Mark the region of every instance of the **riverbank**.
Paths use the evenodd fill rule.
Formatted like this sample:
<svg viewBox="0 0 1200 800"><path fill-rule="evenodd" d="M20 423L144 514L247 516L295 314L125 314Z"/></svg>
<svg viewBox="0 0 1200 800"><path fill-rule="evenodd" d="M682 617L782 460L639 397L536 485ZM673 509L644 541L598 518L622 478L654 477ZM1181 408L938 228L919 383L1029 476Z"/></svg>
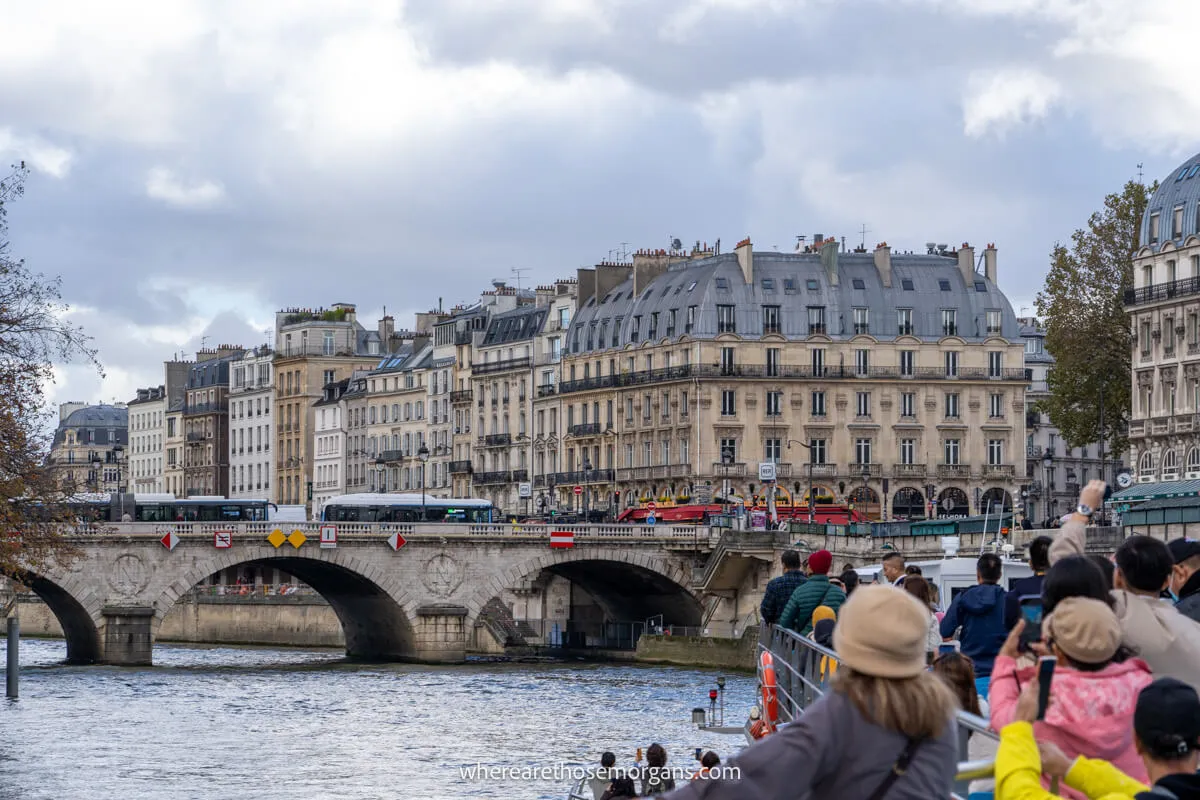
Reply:
<svg viewBox="0 0 1200 800"><path fill-rule="evenodd" d="M634 659L638 663L711 668L751 673L755 671L755 661L759 630L753 629L745 632L739 639L693 636L644 635L639 638Z"/></svg>

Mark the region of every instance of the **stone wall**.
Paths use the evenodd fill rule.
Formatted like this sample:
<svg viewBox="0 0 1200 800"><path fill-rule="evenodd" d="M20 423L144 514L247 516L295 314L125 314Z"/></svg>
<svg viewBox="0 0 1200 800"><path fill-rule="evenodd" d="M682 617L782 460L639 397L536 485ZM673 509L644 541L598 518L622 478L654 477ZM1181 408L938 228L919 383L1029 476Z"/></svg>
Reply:
<svg viewBox="0 0 1200 800"><path fill-rule="evenodd" d="M715 668L751 672L755 667L755 656L759 631L755 629L736 639L705 637L654 635L644 635L639 638L635 658L639 662Z"/></svg>

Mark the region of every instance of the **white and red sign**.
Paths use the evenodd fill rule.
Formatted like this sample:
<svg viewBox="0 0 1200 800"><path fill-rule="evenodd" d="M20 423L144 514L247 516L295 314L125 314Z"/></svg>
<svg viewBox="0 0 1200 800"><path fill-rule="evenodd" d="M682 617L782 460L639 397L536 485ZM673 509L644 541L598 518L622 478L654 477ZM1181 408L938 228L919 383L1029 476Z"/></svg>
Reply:
<svg viewBox="0 0 1200 800"><path fill-rule="evenodd" d="M320 548L325 549L337 548L337 526L332 524L320 525Z"/></svg>
<svg viewBox="0 0 1200 800"><path fill-rule="evenodd" d="M167 533L160 539L160 543L168 550L172 550L176 547L180 540L178 536L175 532L172 531Z"/></svg>
<svg viewBox="0 0 1200 800"><path fill-rule="evenodd" d="M406 539L398 532L394 532L389 537L387 541L393 550L398 550L406 544Z"/></svg>
<svg viewBox="0 0 1200 800"><path fill-rule="evenodd" d="M232 547L233 539L232 531L216 531L214 534L214 547L218 549L228 549Z"/></svg>
<svg viewBox="0 0 1200 800"><path fill-rule="evenodd" d="M656 503L652 502L648 502L646 505L646 509L651 512L656 511Z"/></svg>
<svg viewBox="0 0 1200 800"><path fill-rule="evenodd" d="M578 496L582 494L583 490L582 486L578 485L576 485L573 490L574 494Z"/></svg>
<svg viewBox="0 0 1200 800"><path fill-rule="evenodd" d="M562 549L573 548L574 544L574 532L570 531L552 531L550 535L550 547L554 549Z"/></svg>

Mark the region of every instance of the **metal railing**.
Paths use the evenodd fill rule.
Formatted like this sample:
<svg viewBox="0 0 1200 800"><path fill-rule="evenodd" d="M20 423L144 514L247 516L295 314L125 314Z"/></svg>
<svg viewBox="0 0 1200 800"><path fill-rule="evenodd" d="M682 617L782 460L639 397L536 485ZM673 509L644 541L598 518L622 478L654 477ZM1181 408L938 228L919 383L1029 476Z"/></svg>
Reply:
<svg viewBox="0 0 1200 800"><path fill-rule="evenodd" d="M772 655L778 686L779 715L781 723L797 720L806 709L823 696L827 681L839 663L836 653L795 632L774 625L763 629L757 652L769 651ZM985 736L999 742L998 737L990 728L988 721L980 717L961 711L956 716L959 760L951 797L960 800L967 797L970 782L991 777L994 773L994 762L971 761L967 759L969 736L973 734Z"/></svg>

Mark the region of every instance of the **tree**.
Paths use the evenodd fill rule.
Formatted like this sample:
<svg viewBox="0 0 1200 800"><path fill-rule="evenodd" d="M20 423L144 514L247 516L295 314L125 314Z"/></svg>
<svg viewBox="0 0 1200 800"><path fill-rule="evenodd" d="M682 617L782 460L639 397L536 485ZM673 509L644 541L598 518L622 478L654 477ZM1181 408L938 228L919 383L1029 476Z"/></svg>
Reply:
<svg viewBox="0 0 1200 800"><path fill-rule="evenodd" d="M1048 376L1049 398L1039 403L1038 410L1047 413L1069 447L1079 447L1104 440L1106 454L1121 454L1128 446L1127 430L1131 396L1131 330L1124 307L1124 292L1133 287L1133 255L1138 246L1141 222L1150 198L1157 188L1129 180L1120 192L1106 196L1103 208L1090 216L1086 227L1072 233L1070 248L1056 242L1051 254L1051 263L1044 289L1037 295L1036 308L1046 327L1046 348L1056 361Z"/></svg>
<svg viewBox="0 0 1200 800"><path fill-rule="evenodd" d="M89 338L64 318L68 307L62 300L60 280L29 271L24 261L11 258L7 222L8 206L23 195L28 172L23 162L0 182L0 573L21 578L26 571L36 572L52 560L65 561L73 555L61 532L66 513L59 500L75 488L60 486L46 457L49 449L45 388L52 379L54 363L81 358L99 366Z"/></svg>

